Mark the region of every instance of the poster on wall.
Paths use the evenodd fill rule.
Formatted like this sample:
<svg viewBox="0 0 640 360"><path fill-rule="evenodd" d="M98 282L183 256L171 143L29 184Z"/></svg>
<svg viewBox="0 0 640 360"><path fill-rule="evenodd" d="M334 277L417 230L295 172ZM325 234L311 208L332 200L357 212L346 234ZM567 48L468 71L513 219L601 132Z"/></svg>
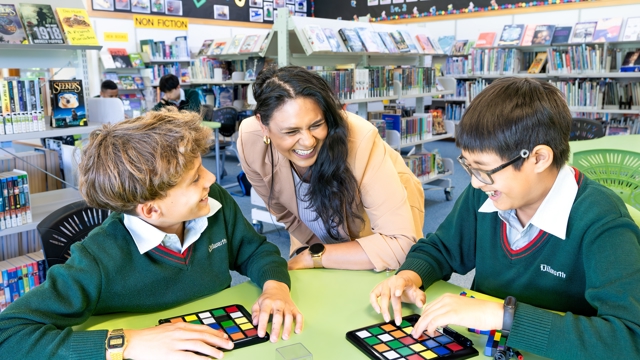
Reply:
<svg viewBox="0 0 640 360"><path fill-rule="evenodd" d="M304 16L311 16L311 6L308 0L181 0L91 0L92 10L119 13L126 12L130 13L151 14L161 16L170 16L229 21L260 22L271 23L275 20L275 8L289 8L291 15Z"/></svg>

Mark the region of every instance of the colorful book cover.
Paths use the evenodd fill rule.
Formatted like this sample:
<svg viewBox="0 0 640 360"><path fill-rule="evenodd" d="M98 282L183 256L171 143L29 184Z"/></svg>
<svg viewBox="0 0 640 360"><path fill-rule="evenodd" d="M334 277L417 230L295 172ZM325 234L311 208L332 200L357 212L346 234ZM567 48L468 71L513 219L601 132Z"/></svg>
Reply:
<svg viewBox="0 0 640 360"><path fill-rule="evenodd" d="M571 43L578 43L591 42L593 41L593 37L597 23L598 22L581 22L577 23L573 31L571 38Z"/></svg>
<svg viewBox="0 0 640 360"><path fill-rule="evenodd" d="M103 74L104 80L110 80L117 84L118 85L120 85L120 80L117 73L107 72L106 72Z"/></svg>
<svg viewBox="0 0 640 360"><path fill-rule="evenodd" d="M550 45L552 40L553 35L555 30L555 25L537 25L534 34L532 41L532 45Z"/></svg>
<svg viewBox="0 0 640 360"><path fill-rule="evenodd" d="M496 34L495 32L482 32L484 33L480 33L476 42L475 47L489 47L493 46Z"/></svg>
<svg viewBox="0 0 640 360"><path fill-rule="evenodd" d="M219 55L224 54L224 51L227 45L231 40L232 39L220 39L222 40L218 40L214 41L209 50L208 55Z"/></svg>
<svg viewBox="0 0 640 360"><path fill-rule="evenodd" d="M207 55L211 45L214 41L213 39L208 39L210 40L204 40L204 41L200 49L197 54L198 57Z"/></svg>
<svg viewBox="0 0 640 360"><path fill-rule="evenodd" d="M244 39L244 40L239 50L239 53L249 53L253 52L253 50L259 37L259 35L247 35Z"/></svg>
<svg viewBox="0 0 640 360"><path fill-rule="evenodd" d="M532 45L533 36L537 25L533 24L529 24L528 26L527 24L520 44L522 46L528 46Z"/></svg>
<svg viewBox="0 0 640 360"><path fill-rule="evenodd" d="M111 55L116 68L129 68L133 67L131 60L125 48L107 48L108 51Z"/></svg>
<svg viewBox="0 0 640 360"><path fill-rule="evenodd" d="M412 53L418 53L420 52L417 47L409 31L405 30L399 30L399 32L402 36L404 38L405 42L409 48L409 52Z"/></svg>
<svg viewBox="0 0 640 360"><path fill-rule="evenodd" d="M466 52L466 47L468 43L468 40L457 40L453 45L452 49L451 50L451 55L464 55L468 52Z"/></svg>
<svg viewBox="0 0 640 360"><path fill-rule="evenodd" d="M556 27L554 33L551 44L553 45L558 44L567 44L569 41L572 31L572 26L564 26L560 27Z"/></svg>
<svg viewBox="0 0 640 360"><path fill-rule="evenodd" d="M390 53L399 53L399 50L389 32L378 32L378 35L389 52Z"/></svg>
<svg viewBox="0 0 640 360"><path fill-rule="evenodd" d="M308 25L303 27L303 31L313 51L332 51L332 47L323 30L323 29L316 25Z"/></svg>
<svg viewBox="0 0 640 360"><path fill-rule="evenodd" d="M228 48L225 53L228 54L238 54L243 42L246 35L242 34L239 34L234 36Z"/></svg>
<svg viewBox="0 0 640 360"><path fill-rule="evenodd" d="M622 24L623 18L608 18L599 20L596 27L593 38L593 42L613 42L618 41L620 35Z"/></svg>
<svg viewBox="0 0 640 360"><path fill-rule="evenodd" d="M635 41L640 40L640 17L634 17L632 18L628 18L626 23L624 35L621 41Z"/></svg>
<svg viewBox="0 0 640 360"><path fill-rule="evenodd" d="M53 127L62 127L87 126L86 112L83 89L83 85L81 80L49 80L50 88L52 111L52 123Z"/></svg>
<svg viewBox="0 0 640 360"><path fill-rule="evenodd" d="M25 31L23 28L15 5L11 4L0 4L0 43L21 44L27 44L28 42Z"/></svg>
<svg viewBox="0 0 640 360"><path fill-rule="evenodd" d="M401 53L410 51L409 47L401 33L399 31L395 30L396 31L389 32L389 34L393 40L397 48Z"/></svg>
<svg viewBox="0 0 640 360"><path fill-rule="evenodd" d="M144 79L139 75L132 75L132 79L137 89L143 89L145 88Z"/></svg>
<svg viewBox="0 0 640 360"><path fill-rule="evenodd" d="M131 75L118 75L119 80L120 84L120 88L128 90L134 90L137 88L135 84Z"/></svg>
<svg viewBox="0 0 640 360"><path fill-rule="evenodd" d="M65 42L61 28L52 9L51 5L25 3L21 3L19 7L20 15L28 37L31 44L64 44Z"/></svg>
<svg viewBox="0 0 640 360"><path fill-rule="evenodd" d="M74 45L100 45L90 22L88 15L84 9L62 8L55 8L69 44Z"/></svg>
<svg viewBox="0 0 640 360"><path fill-rule="evenodd" d="M505 25L504 27L497 45L500 46L512 46L519 45L521 41L523 35L524 29L524 24L513 24L511 25Z"/></svg>
<svg viewBox="0 0 640 360"><path fill-rule="evenodd" d="M347 50L341 42L338 36L333 29L329 28L323 28L323 31L327 39L332 50L332 51L337 52L346 52Z"/></svg>
<svg viewBox="0 0 640 360"><path fill-rule="evenodd" d="M427 38L430 42L431 43L436 54L444 54L444 52L439 43L434 37L427 37Z"/></svg>
<svg viewBox="0 0 640 360"><path fill-rule="evenodd" d="M372 33L366 28L359 27L354 29L355 30L363 45L364 45L365 51L370 52L382 52L373 38Z"/></svg>
<svg viewBox="0 0 640 360"><path fill-rule="evenodd" d="M133 68L144 68L145 66L142 57L140 53L132 53L128 55Z"/></svg>
<svg viewBox="0 0 640 360"><path fill-rule="evenodd" d="M259 46L257 52L264 54L271 41L272 37L274 31L272 30L267 33L260 36L260 39L259 37L256 47L259 43Z"/></svg>
<svg viewBox="0 0 640 360"><path fill-rule="evenodd" d="M389 51L377 32L375 31L370 31L372 38L381 53L388 53L391 51Z"/></svg>
<svg viewBox="0 0 640 360"><path fill-rule="evenodd" d="M530 66L528 70L528 73L534 74L538 74L541 70L545 64L547 60L547 56L548 56L547 52L541 52L536 55L536 57Z"/></svg>
<svg viewBox="0 0 640 360"><path fill-rule="evenodd" d="M348 28L343 28L338 31L343 41L351 53L352 52L363 52L365 51L361 41L355 30Z"/></svg>
<svg viewBox="0 0 640 360"><path fill-rule="evenodd" d="M265 64L265 57L249 57L247 60L247 65L245 73L245 81L253 81L256 79L257 75L263 68Z"/></svg>
<svg viewBox="0 0 640 360"><path fill-rule="evenodd" d="M418 43L421 47L424 53L427 54L435 54L436 52L428 37L426 35L422 34L417 34L416 37Z"/></svg>
<svg viewBox="0 0 640 360"><path fill-rule="evenodd" d="M450 54L452 49L455 42L455 36L451 35L447 36L443 36L438 38L438 42L444 54L448 55Z"/></svg>

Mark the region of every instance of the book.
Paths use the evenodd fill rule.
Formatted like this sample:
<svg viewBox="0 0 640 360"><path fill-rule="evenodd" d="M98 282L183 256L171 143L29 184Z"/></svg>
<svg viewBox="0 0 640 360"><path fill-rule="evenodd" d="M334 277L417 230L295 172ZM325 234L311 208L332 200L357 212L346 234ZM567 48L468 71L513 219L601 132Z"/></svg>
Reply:
<svg viewBox="0 0 640 360"><path fill-rule="evenodd" d="M451 51L455 42L455 36L451 35L447 35L449 36L442 36L438 38L438 43L440 46L444 54L448 55L451 54Z"/></svg>
<svg viewBox="0 0 640 360"><path fill-rule="evenodd" d="M467 40L457 40L453 45L452 49L451 50L451 55L463 55L467 54L466 49L467 45L469 41Z"/></svg>
<svg viewBox="0 0 640 360"><path fill-rule="evenodd" d="M625 56L624 60L622 62L620 69L621 72L634 72L640 70L640 50L636 50L632 51L628 51Z"/></svg>
<svg viewBox="0 0 640 360"><path fill-rule="evenodd" d="M64 44L65 40L60 26L57 20L51 5L24 3L19 4L19 11L28 39L31 44Z"/></svg>
<svg viewBox="0 0 640 360"><path fill-rule="evenodd" d="M209 49L207 56L208 55L218 55L225 54L226 47L230 44L231 40L230 38L224 38L226 39L214 40L214 41Z"/></svg>
<svg viewBox="0 0 640 360"><path fill-rule="evenodd" d="M11 4L0 4L0 43L21 44L27 44L28 40L20 19L15 5Z"/></svg>
<svg viewBox="0 0 640 360"><path fill-rule="evenodd" d="M545 64L547 60L547 56L548 56L547 52L539 52L541 53L537 53L536 57L530 66L527 72L533 74L541 73L540 72L541 70Z"/></svg>
<svg viewBox="0 0 640 360"><path fill-rule="evenodd" d="M569 43L569 41L572 31L572 26L563 26L559 27L556 27L554 31L553 37L551 43L552 45L557 44L565 44Z"/></svg>
<svg viewBox="0 0 640 360"><path fill-rule="evenodd" d="M102 48L99 53L100 58L104 69L111 69L116 68L116 66L112 56L111 55L105 48Z"/></svg>
<svg viewBox="0 0 640 360"><path fill-rule="evenodd" d="M125 48L108 48L107 50L111 56L115 65L115 68L129 68L133 67L131 60Z"/></svg>
<svg viewBox="0 0 640 360"><path fill-rule="evenodd" d="M265 57L249 57L247 60L247 64L245 74L245 81L254 81L259 73L264 67L265 63Z"/></svg>
<svg viewBox="0 0 640 360"><path fill-rule="evenodd" d="M117 85L121 85L120 82L120 80L117 73L107 72L106 71L103 75L104 80L110 80L117 84Z"/></svg>
<svg viewBox="0 0 640 360"><path fill-rule="evenodd" d="M396 31L389 32L389 34L393 40L397 48L401 53L410 51L409 47L402 35L399 31L395 30Z"/></svg>
<svg viewBox="0 0 640 360"><path fill-rule="evenodd" d="M68 43L72 45L100 45L90 22L88 15L84 9L62 8L56 8L57 13L63 30L66 36Z"/></svg>
<svg viewBox="0 0 640 360"><path fill-rule="evenodd" d="M259 35L247 35L244 39L242 44L238 52L239 53L249 53L253 52L257 42Z"/></svg>
<svg viewBox="0 0 640 360"><path fill-rule="evenodd" d="M505 25L502 32L497 44L499 46L510 46L519 45L521 41L524 30L524 24L513 24L511 25Z"/></svg>
<svg viewBox="0 0 640 360"><path fill-rule="evenodd" d="M489 47L493 46L496 34L495 32L484 32L479 34L478 38L475 45L476 48L481 47Z"/></svg>
<svg viewBox="0 0 640 360"><path fill-rule="evenodd" d="M413 38L409 32L410 31L404 30L398 30L404 39L405 42L409 48L409 52L412 53L420 53L420 52L417 47Z"/></svg>
<svg viewBox="0 0 640 360"><path fill-rule="evenodd" d="M313 51L332 51L332 47L323 30L323 29L316 25L305 25L302 29Z"/></svg>
<svg viewBox="0 0 640 360"><path fill-rule="evenodd" d="M602 19L598 21L596 27L593 37L593 42L613 42L618 41L620 35L622 24L623 18L619 17L620 18L608 18Z"/></svg>
<svg viewBox="0 0 640 360"><path fill-rule="evenodd" d="M362 43L364 47L366 52L376 52L378 53L382 51L378 46L376 41L373 38L373 36L369 29L360 27L354 29L355 30Z"/></svg>
<svg viewBox="0 0 640 360"><path fill-rule="evenodd" d="M51 107L52 113L52 127L59 127L87 126L86 112L83 89L83 85L81 80L50 80Z"/></svg>
<svg viewBox="0 0 640 360"><path fill-rule="evenodd" d="M385 32L378 32L378 35L385 46L389 52L390 53L399 53L398 46L397 48L396 44L390 34L391 33Z"/></svg>
<svg viewBox="0 0 640 360"><path fill-rule="evenodd" d="M119 88L129 90L134 90L137 88L131 75L118 75L120 85Z"/></svg>
<svg viewBox="0 0 640 360"><path fill-rule="evenodd" d="M144 68L145 66L142 57L140 53L133 53L128 55L133 68Z"/></svg>
<svg viewBox="0 0 640 360"><path fill-rule="evenodd" d="M640 40L640 17L635 17L631 18L628 18L626 23L625 30L622 41L635 41Z"/></svg>
<svg viewBox="0 0 640 360"><path fill-rule="evenodd" d="M215 41L211 39L207 40L204 40L204 41L196 56L198 57L201 56L206 56L208 53L212 43Z"/></svg>
<svg viewBox="0 0 640 360"><path fill-rule="evenodd" d="M138 75L133 75L131 76L136 89L144 89L145 87L144 80L142 76Z"/></svg>
<svg viewBox="0 0 640 360"><path fill-rule="evenodd" d="M391 51L389 51L377 32L375 31L370 31L372 38L381 53L388 53Z"/></svg>
<svg viewBox="0 0 640 360"><path fill-rule="evenodd" d="M430 39L424 34L417 34L416 37L418 43L421 47L424 53L427 54L435 54L437 53L432 44L431 43Z"/></svg>
<svg viewBox="0 0 640 360"><path fill-rule="evenodd" d="M235 35L228 46L225 51L225 54L238 54L243 42L246 35L242 34L237 34L239 35Z"/></svg>
<svg viewBox="0 0 640 360"><path fill-rule="evenodd" d="M533 36L537 25L533 24L527 24L524 32L522 38L520 45L523 46L528 46L532 45Z"/></svg>
<svg viewBox="0 0 640 360"><path fill-rule="evenodd" d="M575 25L571 38L571 43L580 43L589 42L593 41L593 37L597 23L598 22L580 22Z"/></svg>
<svg viewBox="0 0 640 360"><path fill-rule="evenodd" d="M362 42L357 34L354 29L347 28L343 28L338 30L339 35L347 48L350 52L365 52Z"/></svg>
<svg viewBox="0 0 640 360"><path fill-rule="evenodd" d="M534 33L532 41L532 45L550 45L552 40L553 35L555 30L555 25L537 25Z"/></svg>
<svg viewBox="0 0 640 360"><path fill-rule="evenodd" d="M333 52L347 52L346 48L339 38L339 37L332 28L324 28L322 29L329 44Z"/></svg>

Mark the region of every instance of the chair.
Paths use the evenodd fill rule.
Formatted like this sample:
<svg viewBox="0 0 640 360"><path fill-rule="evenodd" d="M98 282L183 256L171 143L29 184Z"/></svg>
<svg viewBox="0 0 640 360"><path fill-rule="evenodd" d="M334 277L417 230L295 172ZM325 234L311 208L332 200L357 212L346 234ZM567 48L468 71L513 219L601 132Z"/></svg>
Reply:
<svg viewBox="0 0 640 360"><path fill-rule="evenodd" d="M605 135L604 128L602 123L596 120L580 118L573 118L570 136L570 141L585 140L600 138Z"/></svg>
<svg viewBox="0 0 640 360"><path fill-rule="evenodd" d="M238 111L233 107L226 107L214 109L212 105L204 104L206 105L202 105L201 112L204 121L212 121L220 123L219 134L227 138L232 138L237 131L238 121ZM235 153L236 157L239 158L235 140L233 139L227 139L219 141L219 149L221 150L220 159L221 159L219 173L221 174L220 181L226 174L224 166L226 158L226 151L229 150ZM204 156L206 157L215 155L215 150L212 148L209 153Z"/></svg>
<svg viewBox="0 0 640 360"><path fill-rule="evenodd" d="M640 210L638 210L635 208L627 204L627 208L631 217L638 226L640 226Z"/></svg>
<svg viewBox="0 0 640 360"><path fill-rule="evenodd" d="M597 139L581 141L574 141L570 143L572 153L570 163L592 180L598 181L618 194L625 203L636 209L640 210L640 135L627 135L625 136L607 136Z"/></svg>
<svg viewBox="0 0 640 360"><path fill-rule="evenodd" d="M89 207L84 200L82 200L66 205L51 213L38 224L37 229L41 237L43 251L47 266L47 269L54 265L65 263L70 256L70 248L74 243L84 240L89 233L95 228L99 226L109 215L111 211Z"/></svg>

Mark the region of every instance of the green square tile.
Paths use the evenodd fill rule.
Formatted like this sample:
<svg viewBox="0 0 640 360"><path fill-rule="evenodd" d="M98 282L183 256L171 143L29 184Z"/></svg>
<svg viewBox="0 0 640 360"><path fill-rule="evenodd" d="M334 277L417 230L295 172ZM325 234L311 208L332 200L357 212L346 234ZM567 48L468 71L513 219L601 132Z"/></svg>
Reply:
<svg viewBox="0 0 640 360"><path fill-rule="evenodd" d="M384 333L384 330L383 330L378 327L374 327L366 330L370 332L370 333L374 335L378 335Z"/></svg>
<svg viewBox="0 0 640 360"><path fill-rule="evenodd" d="M372 337L374 336L370 337L363 340L368 343L370 345L375 345L381 343L381 341L376 337Z"/></svg>
<svg viewBox="0 0 640 360"><path fill-rule="evenodd" d="M406 347L404 347L402 348L396 349L396 352L403 356L407 356L413 354L414 352L410 349Z"/></svg>
<svg viewBox="0 0 640 360"><path fill-rule="evenodd" d="M225 321L220 324L225 328L232 327L230 326L235 326L235 323L231 320L227 320L229 321Z"/></svg>
<svg viewBox="0 0 640 360"><path fill-rule="evenodd" d="M222 309L217 309L212 311L213 315L216 316L226 315L226 312Z"/></svg>
<svg viewBox="0 0 640 360"><path fill-rule="evenodd" d="M408 321L404 320L402 320L402 322L400 326L402 328L406 327L411 326L411 325Z"/></svg>
<svg viewBox="0 0 640 360"><path fill-rule="evenodd" d="M194 321L189 321L189 323L196 324L203 324L198 320L192 320Z"/></svg>
<svg viewBox="0 0 640 360"><path fill-rule="evenodd" d="M404 346L404 344L403 344L397 340L392 340L394 341L387 342L386 344L393 349L396 349Z"/></svg>

